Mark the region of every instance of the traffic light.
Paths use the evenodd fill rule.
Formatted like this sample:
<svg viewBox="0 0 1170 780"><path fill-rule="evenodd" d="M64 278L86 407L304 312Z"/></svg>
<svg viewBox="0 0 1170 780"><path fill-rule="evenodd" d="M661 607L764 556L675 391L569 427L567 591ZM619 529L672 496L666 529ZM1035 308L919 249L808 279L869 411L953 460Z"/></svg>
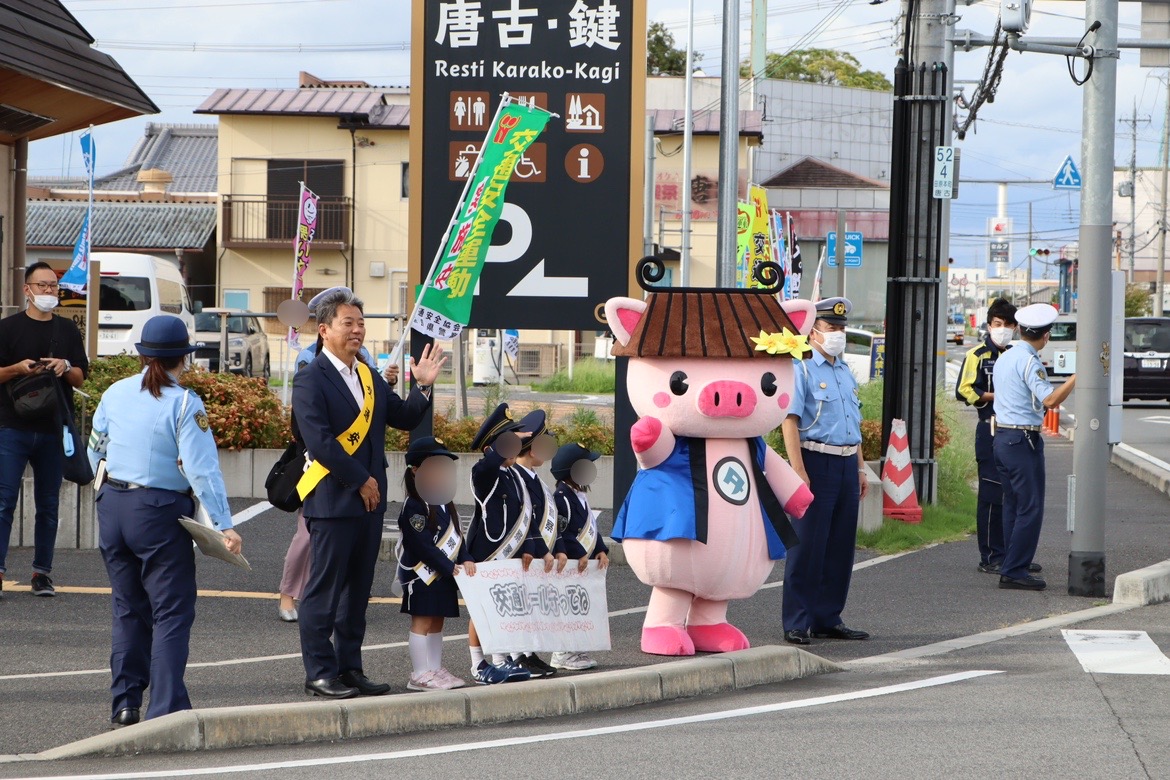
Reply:
<svg viewBox="0 0 1170 780"><path fill-rule="evenodd" d="M1039 258L1044 261L1050 254L1050 250L1046 248L1038 248L1034 247L1029 249L1029 255L1034 258Z"/></svg>

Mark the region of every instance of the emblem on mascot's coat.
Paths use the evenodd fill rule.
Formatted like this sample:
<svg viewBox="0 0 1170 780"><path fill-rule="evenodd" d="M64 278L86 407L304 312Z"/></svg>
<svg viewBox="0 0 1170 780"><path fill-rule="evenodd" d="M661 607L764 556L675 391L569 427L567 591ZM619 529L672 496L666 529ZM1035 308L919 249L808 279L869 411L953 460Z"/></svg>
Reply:
<svg viewBox="0 0 1170 780"><path fill-rule="evenodd" d="M411 527L417 532L421 532L426 524L426 518L420 514L414 514L409 520Z"/></svg>
<svg viewBox="0 0 1170 780"><path fill-rule="evenodd" d="M747 503L750 496L750 483L747 471L742 462L735 457L726 457L716 464L713 475L713 483L718 494L730 503L741 506Z"/></svg>

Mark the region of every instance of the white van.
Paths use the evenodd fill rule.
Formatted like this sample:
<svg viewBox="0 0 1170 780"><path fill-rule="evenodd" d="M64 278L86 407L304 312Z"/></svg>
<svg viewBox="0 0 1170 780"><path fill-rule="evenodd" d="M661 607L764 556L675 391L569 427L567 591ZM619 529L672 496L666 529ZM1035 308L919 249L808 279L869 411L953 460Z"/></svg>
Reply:
<svg viewBox="0 0 1170 780"><path fill-rule="evenodd" d="M149 255L131 253L93 252L92 261L100 263L100 288L98 322L98 355L105 356L123 353L136 354L135 344L141 340L141 328L151 317L161 314L172 314L185 321L192 338L194 334L194 312L182 276L172 261Z"/></svg>

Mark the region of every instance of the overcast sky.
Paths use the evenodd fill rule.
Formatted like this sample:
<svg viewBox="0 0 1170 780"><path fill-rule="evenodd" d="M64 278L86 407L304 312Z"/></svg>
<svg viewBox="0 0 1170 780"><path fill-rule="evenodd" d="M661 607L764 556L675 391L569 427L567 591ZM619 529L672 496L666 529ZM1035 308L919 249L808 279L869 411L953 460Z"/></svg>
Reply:
<svg viewBox="0 0 1170 780"><path fill-rule="evenodd" d="M300 69L328 79L361 79L380 86L409 84L409 0L64 0L70 11L158 104L162 114L96 128L99 174L117 169L148 122L204 122L214 119L191 114L215 87L294 87ZM1081 91L1069 78L1063 56L1010 54L996 102L983 108L978 130L963 143L962 176L972 178L1051 179L1066 154L1080 157ZM896 2L870 6L865 0L841 3L824 0L770 0L768 41L772 52L807 47L841 48L855 54L865 66L893 76ZM1135 50L1124 50L1119 70L1118 109L1128 117L1136 100L1138 117L1148 120L1138 128L1138 165L1158 165L1165 102L1164 70L1141 69ZM1027 201L1034 202L1035 229L1053 249L1076 238L1079 197L1037 185L1011 187L1009 212L1018 234L1027 230ZM987 218L996 214L996 187L964 184L953 208L952 253L958 266L981 266L985 263ZM33 176L78 175L82 169L75 136L35 142L30 148L30 171ZM1030 35L1078 37L1083 29L1083 2L1037 2ZM696 0L696 47L704 56L701 66L712 76L719 71L722 0ZM666 22L682 43L687 8L684 0L648 0L650 19ZM991 34L999 5L986 2L962 9L958 27ZM985 49L956 54L956 79L978 79L984 70ZM1139 4L1122 2L1120 37L1139 37ZM1130 143L1128 126L1119 125L1117 164L1128 164ZM746 20L741 38L745 57L749 38ZM745 20L750 0L740 0Z"/></svg>

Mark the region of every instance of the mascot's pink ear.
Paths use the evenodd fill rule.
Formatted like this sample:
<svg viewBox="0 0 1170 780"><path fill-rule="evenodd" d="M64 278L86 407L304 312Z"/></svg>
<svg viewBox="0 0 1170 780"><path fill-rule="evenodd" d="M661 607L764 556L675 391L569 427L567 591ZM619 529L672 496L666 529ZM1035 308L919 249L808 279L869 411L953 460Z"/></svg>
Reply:
<svg viewBox="0 0 1170 780"><path fill-rule="evenodd" d="M816 318L816 309L814 304L810 301L802 299L793 299L783 303L782 307L802 335L808 335L811 331Z"/></svg>
<svg viewBox="0 0 1170 780"><path fill-rule="evenodd" d="M647 307L646 302L626 297L617 297L608 300L605 305L605 313L608 325L620 345L626 346L642 317Z"/></svg>

